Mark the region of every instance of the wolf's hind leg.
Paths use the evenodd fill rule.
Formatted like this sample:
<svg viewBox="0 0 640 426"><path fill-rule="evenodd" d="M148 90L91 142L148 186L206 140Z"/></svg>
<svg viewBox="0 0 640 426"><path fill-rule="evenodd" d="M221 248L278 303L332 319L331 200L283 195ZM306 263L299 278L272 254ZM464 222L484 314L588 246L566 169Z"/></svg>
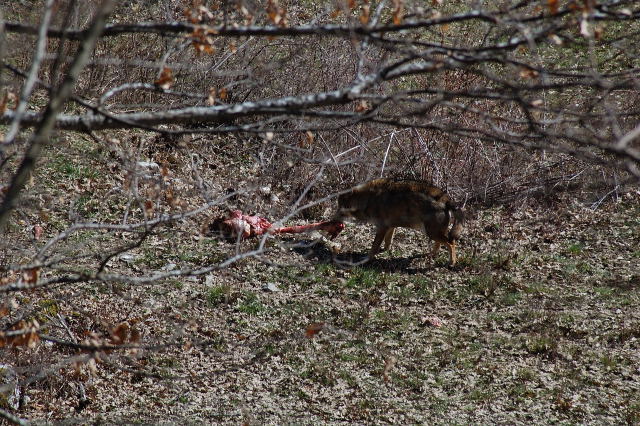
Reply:
<svg viewBox="0 0 640 426"><path fill-rule="evenodd" d="M434 244L432 251L432 257L436 258L439 248L440 250L441 243L440 241L435 241Z"/></svg>
<svg viewBox="0 0 640 426"><path fill-rule="evenodd" d="M390 249L391 243L392 245L395 229L396 228L390 228L386 233L384 237L384 244L385 242L384 249L385 251Z"/></svg>
<svg viewBox="0 0 640 426"><path fill-rule="evenodd" d="M453 266L455 265L457 260L456 251L456 245L455 241L451 242L446 242L450 257L450 265Z"/></svg>
<svg viewBox="0 0 640 426"><path fill-rule="evenodd" d="M376 254L380 252L380 248L381 244L387 233L389 229L390 228L384 227L381 227L377 228L376 233L371 249L369 253L369 258L373 258Z"/></svg>

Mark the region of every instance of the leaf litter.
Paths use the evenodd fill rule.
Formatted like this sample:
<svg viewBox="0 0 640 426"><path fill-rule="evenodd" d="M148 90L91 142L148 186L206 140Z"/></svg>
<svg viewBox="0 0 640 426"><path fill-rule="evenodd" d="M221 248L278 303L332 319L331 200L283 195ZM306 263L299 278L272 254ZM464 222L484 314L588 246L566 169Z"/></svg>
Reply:
<svg viewBox="0 0 640 426"><path fill-rule="evenodd" d="M69 334L96 344L129 343L131 350L110 352L65 368L45 382L34 382L27 390L28 402L19 415L36 421L118 422L303 423L515 423L534 422L619 423L640 421L640 295L640 196L633 193L593 210L567 202L560 208L485 209L470 221L460 244L459 265L449 269L444 250L434 259L428 254L432 245L414 231L399 231L392 249L367 264L344 268L348 260L360 260L372 241L372 232L367 226L351 225L337 238L342 247L336 264L322 242L302 250L288 248L290 244L304 242L304 236L269 242L266 254L199 277L179 277L147 285L79 283L21 296L18 304L51 301L64 319ZM187 221L178 228L151 236L146 246L126 251L110 267L115 271L173 270L188 264L205 264L233 253L236 246L207 237L192 238L197 223ZM70 357L64 346L39 344L36 348L19 347L20 356L39 356L52 364ZM88 400L79 411L79 398L70 383L82 383ZM54 316L52 311L37 319L53 331ZM241 248L251 248L256 241L247 241Z"/></svg>

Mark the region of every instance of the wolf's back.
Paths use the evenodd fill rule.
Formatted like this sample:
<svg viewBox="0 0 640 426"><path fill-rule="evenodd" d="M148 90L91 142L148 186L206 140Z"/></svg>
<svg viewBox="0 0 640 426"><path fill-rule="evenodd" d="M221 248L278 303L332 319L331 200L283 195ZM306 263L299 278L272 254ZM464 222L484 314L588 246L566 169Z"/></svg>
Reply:
<svg viewBox="0 0 640 426"><path fill-rule="evenodd" d="M422 193L432 199L431 206L434 210L444 209L450 219L449 224L453 218L453 225L448 234L450 243L457 240L461 237L464 228L465 218L464 211L456 205L456 203L442 190L434 186L422 181L406 180L408 181L398 181L396 185L404 186L409 190Z"/></svg>

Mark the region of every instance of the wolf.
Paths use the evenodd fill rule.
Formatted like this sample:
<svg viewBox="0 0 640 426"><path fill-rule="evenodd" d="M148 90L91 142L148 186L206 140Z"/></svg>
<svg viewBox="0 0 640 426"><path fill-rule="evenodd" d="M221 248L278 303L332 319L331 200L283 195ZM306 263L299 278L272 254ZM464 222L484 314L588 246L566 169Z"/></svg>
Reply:
<svg viewBox="0 0 640 426"><path fill-rule="evenodd" d="M448 248L451 266L456 265L456 242L462 234L465 218L463 210L458 207L444 191L423 181L413 180L398 180L383 178L369 181L353 188L350 192L338 196L338 209L333 220L343 221L351 219L372 224L376 227L375 237L369 253L370 260L380 251L381 242L385 242L384 250L388 250L392 242L395 228L400 227L416 229L422 231L435 242L432 253L434 257L442 244Z"/></svg>

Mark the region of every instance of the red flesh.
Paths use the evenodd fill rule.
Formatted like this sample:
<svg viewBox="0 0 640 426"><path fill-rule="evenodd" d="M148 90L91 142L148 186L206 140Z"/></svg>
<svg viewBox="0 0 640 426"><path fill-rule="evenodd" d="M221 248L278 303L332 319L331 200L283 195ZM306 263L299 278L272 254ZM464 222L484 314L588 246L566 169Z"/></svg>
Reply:
<svg viewBox="0 0 640 426"><path fill-rule="evenodd" d="M275 234L284 233L302 233L317 230L322 230L328 232L332 240L345 228L344 223L339 221L327 221L310 224L284 227L276 228L272 228L272 224L266 219L258 216L252 216L243 214L240 210L233 210L227 218L219 218L214 220L211 225L211 229L221 234L222 237L228 239L244 239L261 235L268 232Z"/></svg>

